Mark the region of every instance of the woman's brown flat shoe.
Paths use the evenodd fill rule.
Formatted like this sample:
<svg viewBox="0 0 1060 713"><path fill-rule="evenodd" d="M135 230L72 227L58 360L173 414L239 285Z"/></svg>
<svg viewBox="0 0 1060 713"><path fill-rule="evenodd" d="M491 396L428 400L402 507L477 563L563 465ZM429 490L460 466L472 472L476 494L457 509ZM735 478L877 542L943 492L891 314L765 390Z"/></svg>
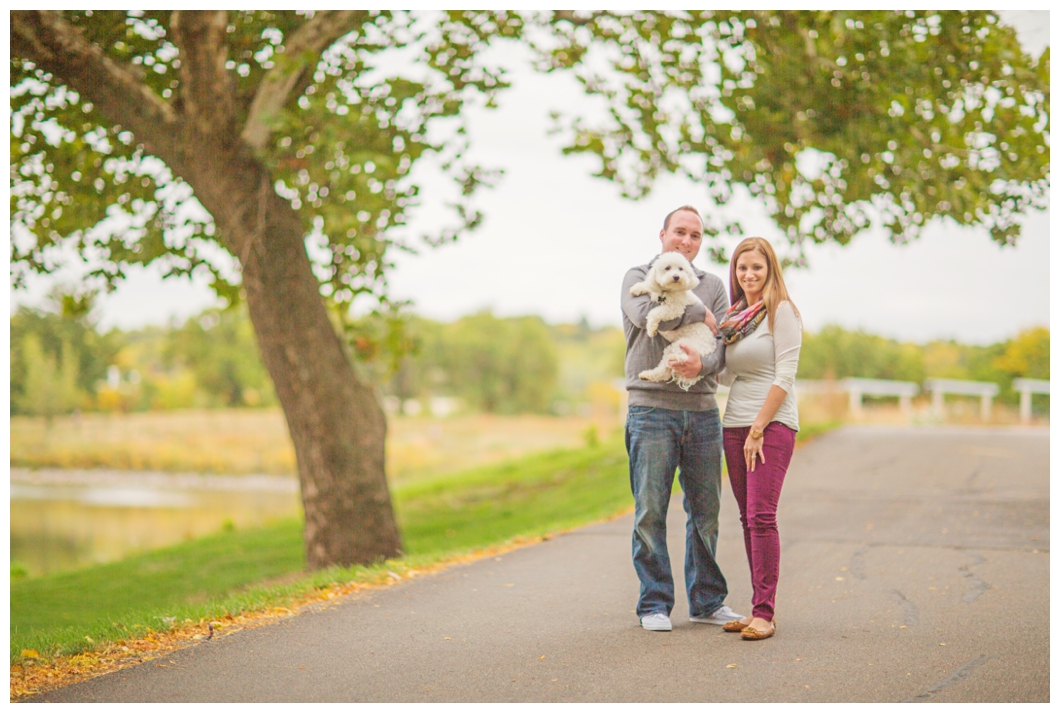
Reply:
<svg viewBox="0 0 1060 713"><path fill-rule="evenodd" d="M774 636L776 629L776 625L775 620L770 622L769 628L764 630L755 628L748 626L741 630L741 638L748 640L757 640L766 639Z"/></svg>
<svg viewBox="0 0 1060 713"><path fill-rule="evenodd" d="M741 620L737 620L728 622L722 625L722 630L728 632L741 632L747 625Z"/></svg>

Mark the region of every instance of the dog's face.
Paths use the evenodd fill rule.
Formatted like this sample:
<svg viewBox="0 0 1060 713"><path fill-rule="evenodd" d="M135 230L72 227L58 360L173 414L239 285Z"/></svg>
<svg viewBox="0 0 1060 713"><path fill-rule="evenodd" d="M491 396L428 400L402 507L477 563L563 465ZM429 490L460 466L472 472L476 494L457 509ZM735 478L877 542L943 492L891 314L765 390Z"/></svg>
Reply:
<svg viewBox="0 0 1060 713"><path fill-rule="evenodd" d="M695 275L689 261L677 252L666 252L659 256L653 264L651 270L651 276L661 291L681 291L693 289L699 284L699 280Z"/></svg>

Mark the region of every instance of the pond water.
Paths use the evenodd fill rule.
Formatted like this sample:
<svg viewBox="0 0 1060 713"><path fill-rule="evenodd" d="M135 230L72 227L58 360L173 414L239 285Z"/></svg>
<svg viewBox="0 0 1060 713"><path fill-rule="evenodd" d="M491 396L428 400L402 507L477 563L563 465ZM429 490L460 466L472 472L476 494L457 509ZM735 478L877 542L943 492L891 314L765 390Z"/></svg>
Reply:
<svg viewBox="0 0 1060 713"><path fill-rule="evenodd" d="M129 555L212 534L230 527L243 529L302 515L297 480L289 477L259 476L210 476L102 471L29 471L12 468L10 490L10 560L25 567L32 576L118 560Z"/></svg>

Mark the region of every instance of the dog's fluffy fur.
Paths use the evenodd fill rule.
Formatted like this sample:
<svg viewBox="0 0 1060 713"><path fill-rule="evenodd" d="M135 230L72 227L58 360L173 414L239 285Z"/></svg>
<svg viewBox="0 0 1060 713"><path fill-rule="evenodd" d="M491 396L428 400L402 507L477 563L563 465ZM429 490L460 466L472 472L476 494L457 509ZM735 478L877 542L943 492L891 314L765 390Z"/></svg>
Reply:
<svg viewBox="0 0 1060 713"><path fill-rule="evenodd" d="M686 391L702 378L685 379L672 370L668 362L684 362L689 359L679 345L686 344L704 357L716 349L716 339L704 322L685 325L675 330L658 332L658 327L661 322L681 317L687 306L703 302L692 290L700 283L689 262L680 253L668 252L659 256L651 266L645 280L634 285L631 289L631 296L650 294L653 301L661 303L649 310L646 323L648 335L654 337L657 332L670 342L658 366L640 373L640 379L656 382L673 381Z"/></svg>

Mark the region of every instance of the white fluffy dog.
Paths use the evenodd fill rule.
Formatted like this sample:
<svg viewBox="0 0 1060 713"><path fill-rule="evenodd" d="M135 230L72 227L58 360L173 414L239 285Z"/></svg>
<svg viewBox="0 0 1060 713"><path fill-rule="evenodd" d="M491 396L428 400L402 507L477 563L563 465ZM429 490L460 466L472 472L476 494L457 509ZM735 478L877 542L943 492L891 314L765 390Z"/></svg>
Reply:
<svg viewBox="0 0 1060 713"><path fill-rule="evenodd" d="M688 260L678 252L667 252L660 255L651 266L645 280L634 285L631 289L631 296L650 294L653 301L661 303L649 310L646 323L648 335L654 337L657 332L671 343L667 346L658 367L640 372L639 379L657 382L673 381L686 391L702 378L685 379L672 370L668 362L685 362L689 358L679 346L684 343L704 357L716 349L715 337L705 323L700 322L683 326L675 330L658 332L658 327L661 322L681 317L687 306L703 302L692 290L700 283Z"/></svg>

